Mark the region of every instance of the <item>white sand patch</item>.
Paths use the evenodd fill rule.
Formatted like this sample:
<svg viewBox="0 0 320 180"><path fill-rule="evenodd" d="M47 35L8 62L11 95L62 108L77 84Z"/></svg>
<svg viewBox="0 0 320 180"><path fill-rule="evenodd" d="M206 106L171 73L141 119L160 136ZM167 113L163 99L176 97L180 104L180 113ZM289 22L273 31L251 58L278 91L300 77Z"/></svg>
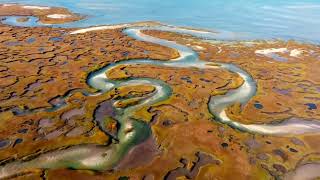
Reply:
<svg viewBox="0 0 320 180"><path fill-rule="evenodd" d="M111 29L115 29L124 28L130 26L129 24L122 24L120 25L109 25L105 26L93 27L81 29L71 32L70 34L80 34L93 31L106 30Z"/></svg>
<svg viewBox="0 0 320 180"><path fill-rule="evenodd" d="M46 10L50 9L50 7L42 6L23 6L23 8L28 9L33 9Z"/></svg>
<svg viewBox="0 0 320 180"><path fill-rule="evenodd" d="M2 4L3 7L8 7L13 6L18 4Z"/></svg>
<svg viewBox="0 0 320 180"><path fill-rule="evenodd" d="M290 54L291 57L296 57L296 58L300 56L304 51L303 50L295 49L291 51Z"/></svg>
<svg viewBox="0 0 320 180"><path fill-rule="evenodd" d="M161 24L163 25L170 28L183 30L187 32L193 32L199 34L206 34L217 33L212 31L206 30L194 29L186 27L175 26L173 25L165 24Z"/></svg>
<svg viewBox="0 0 320 180"><path fill-rule="evenodd" d="M77 30L70 33L71 34L79 34L88 32L93 31L105 30L112 29L125 28L139 26L155 26L151 23L156 23L155 25L162 25L162 29L165 30L169 29L170 30L174 29L181 30L185 32L191 32L200 34L204 34L213 33L209 31L200 30L196 30L180 27L154 22L148 23L150 22L139 22L141 23L125 24L109 25L103 26L91 27Z"/></svg>
<svg viewBox="0 0 320 180"><path fill-rule="evenodd" d="M303 50L297 49L289 50L286 48L269 48L271 49L256 50L255 53L258 54L267 56L271 55L275 53L281 53L285 54L283 53L289 54L289 56L297 58L305 51Z"/></svg>
<svg viewBox="0 0 320 180"><path fill-rule="evenodd" d="M191 47L195 48L193 49L200 50L205 50L205 48L201 46L196 45Z"/></svg>
<svg viewBox="0 0 320 180"><path fill-rule="evenodd" d="M202 30L188 29L189 28L180 27L176 27L176 28L187 31L188 32L192 32L200 34L208 34L213 33L213 32Z"/></svg>
<svg viewBox="0 0 320 180"><path fill-rule="evenodd" d="M273 53L287 53L288 51L288 49L286 48L269 48L271 49L256 50L255 53L258 54L265 55L269 55Z"/></svg>
<svg viewBox="0 0 320 180"><path fill-rule="evenodd" d="M46 16L49 18L56 19L62 19L71 17L73 15L63 14L51 14Z"/></svg>

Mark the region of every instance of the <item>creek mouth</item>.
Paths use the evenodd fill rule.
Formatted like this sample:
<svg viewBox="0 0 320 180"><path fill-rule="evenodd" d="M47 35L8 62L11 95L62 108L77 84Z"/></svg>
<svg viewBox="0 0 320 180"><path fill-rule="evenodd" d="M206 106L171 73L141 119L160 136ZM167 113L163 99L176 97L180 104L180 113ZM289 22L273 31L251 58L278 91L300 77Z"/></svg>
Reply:
<svg viewBox="0 0 320 180"><path fill-rule="evenodd" d="M164 82L156 79L146 78L132 78L117 80L109 79L105 73L120 65L131 65L144 64L168 67L175 67L207 69L216 69L221 68L237 74L245 81L239 88L230 91L223 95L211 97L208 106L210 112L214 117L217 122L229 125L233 128L247 132L279 136L289 136L299 134L314 133L318 133L320 128L320 122L307 120L285 120L277 124L242 124L229 118L226 113L226 108L233 104L238 103L245 104L256 94L257 86L251 75L237 66L232 64L220 63L215 63L219 66L212 66L212 63L206 61L200 60L196 52L186 46L170 41L150 36L142 33L142 30L157 30L183 33L202 36L206 36L207 33L201 31L190 30L176 27L164 26L153 26L143 27L124 27L123 33L137 40L148 42L172 48L179 52L180 57L167 61L163 61L148 59L139 59L122 61L108 65L88 75L87 84L99 93L86 93L87 96L97 96L110 91L115 88L126 86L139 85L146 85L153 86L156 90L150 95L145 97L137 104L116 110L116 114L113 115L120 127L117 133L110 136L116 138L118 142L110 145L83 145L73 146L67 149L49 152L41 155L30 161L23 162L19 161L12 162L0 167L0 178L8 177L18 173L30 170L35 168L46 169L66 168L83 169L87 169L101 171L113 169L132 148L148 139L152 134L151 129L149 124L141 120L132 118L132 113L143 107L159 103L169 98L172 94L172 90L170 86ZM102 126L103 118L98 120L97 124L101 130L110 135ZM55 107L61 109L64 105Z"/></svg>

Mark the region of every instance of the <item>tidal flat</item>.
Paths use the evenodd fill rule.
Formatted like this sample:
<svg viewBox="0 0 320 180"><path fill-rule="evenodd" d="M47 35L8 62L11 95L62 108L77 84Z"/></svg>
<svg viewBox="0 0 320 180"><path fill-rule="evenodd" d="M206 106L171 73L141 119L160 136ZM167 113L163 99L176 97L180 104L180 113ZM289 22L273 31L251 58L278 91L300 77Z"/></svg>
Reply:
<svg viewBox="0 0 320 180"><path fill-rule="evenodd" d="M320 45L291 41L271 40L237 41L209 39L204 37L219 37L219 32L180 27L154 22L141 22L83 28L61 28L48 26L48 24L58 24L81 20L86 17L64 8L15 4L1 4L0 13L3 17L0 29L0 178L31 179L212 179L295 179L320 178L318 170L320 159L320 146L317 139L320 135L320 79L319 75L320 61ZM30 26L26 25L31 17Z"/></svg>

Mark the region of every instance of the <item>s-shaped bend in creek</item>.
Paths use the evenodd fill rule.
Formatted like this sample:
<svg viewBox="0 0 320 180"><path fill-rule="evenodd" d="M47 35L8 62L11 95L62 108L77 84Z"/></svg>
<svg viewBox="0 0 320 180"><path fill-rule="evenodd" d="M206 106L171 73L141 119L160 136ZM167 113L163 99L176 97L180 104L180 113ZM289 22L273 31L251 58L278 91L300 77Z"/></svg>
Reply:
<svg viewBox="0 0 320 180"><path fill-rule="evenodd" d="M220 63L215 63L219 66L212 66L207 62L199 59L196 52L187 47L168 41L143 34L140 30L153 29L149 27L142 28L130 28L125 30L124 32L135 39L154 43L169 47L178 50L181 56L178 60L165 63L167 62L152 61L151 64L178 67L216 68L223 68L239 75L245 82L238 88L230 91L224 95L216 96L211 97L208 107L210 112L214 115L215 119L220 122L228 125L239 130L254 133L279 136L283 136L299 134L318 133L320 126L320 122L312 120L297 120L295 119L285 120L277 124L244 124L234 121L228 117L225 110L229 106L236 103L246 104L256 93L257 85L251 75L237 66L232 64ZM157 30L167 31L190 34L200 37L207 36L200 31L199 32L191 30L179 29L178 27L167 26L156 29ZM212 33L208 33L208 37L213 37Z"/></svg>
<svg viewBox="0 0 320 180"><path fill-rule="evenodd" d="M91 86L101 92L95 95L107 92L118 87L132 85L152 85L156 90L142 99L138 104L121 109L122 108L114 109L117 113L115 118L121 126L116 137L119 142L108 145L99 145L89 144L77 145L61 150L56 150L42 154L32 160L26 161L16 161L6 164L0 168L0 178L9 177L15 174L27 172L33 169L48 169L63 168L86 169L102 171L114 169L124 156L136 145L145 141L151 134L151 130L148 124L140 120L135 119L131 117L132 113L140 108L158 103L165 100L171 96L172 91L169 85L159 80L147 78L131 78L123 80L110 80L105 73L120 65L144 64L148 64L171 67L193 67L202 69L207 68L223 68L231 72L236 73L244 79L244 83L237 89L232 90L224 95L211 97L209 104L209 111L214 115L216 120L237 129L254 133L274 135L289 135L305 133L316 133L320 127L320 123L313 121L284 121L279 124L267 124L257 125L253 124L247 125L236 122L230 119L226 114L225 110L228 106L238 102L245 104L256 94L256 83L248 73L233 64L217 63L219 66L214 66L210 63L199 59L197 53L188 47L176 43L172 41L156 38L142 33L141 30L160 30L191 34L193 35L198 33L203 36L203 32L196 31L167 26L161 28L161 26L149 27L124 27L124 33L138 40L157 44L175 49L179 52L180 57L169 61L163 61L144 59L121 61L107 66L90 74L86 82ZM104 126L104 121L97 121L96 123L103 132L108 133ZM90 31L90 27L89 30L84 29L76 31L70 34L83 33ZM93 30L100 30L104 28L91 28Z"/></svg>

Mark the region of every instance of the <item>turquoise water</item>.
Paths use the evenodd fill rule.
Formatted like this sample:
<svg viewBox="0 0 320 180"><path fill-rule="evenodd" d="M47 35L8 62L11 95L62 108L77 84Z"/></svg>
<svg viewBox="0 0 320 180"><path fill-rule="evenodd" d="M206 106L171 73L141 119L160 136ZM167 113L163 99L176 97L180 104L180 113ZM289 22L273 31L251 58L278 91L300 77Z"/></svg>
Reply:
<svg viewBox="0 0 320 180"><path fill-rule="evenodd" d="M90 16L86 20L65 25L69 27L83 27L97 25L153 20L175 25L188 26L221 31L234 32L237 37L248 37L256 39L270 39L274 38L287 39L319 43L320 39L320 0L224 0L175 0L171 1L149 0L61 0L15 0L11 1L5 0L0 0L1 3L10 3L14 2L31 4L67 7L73 11Z"/></svg>

